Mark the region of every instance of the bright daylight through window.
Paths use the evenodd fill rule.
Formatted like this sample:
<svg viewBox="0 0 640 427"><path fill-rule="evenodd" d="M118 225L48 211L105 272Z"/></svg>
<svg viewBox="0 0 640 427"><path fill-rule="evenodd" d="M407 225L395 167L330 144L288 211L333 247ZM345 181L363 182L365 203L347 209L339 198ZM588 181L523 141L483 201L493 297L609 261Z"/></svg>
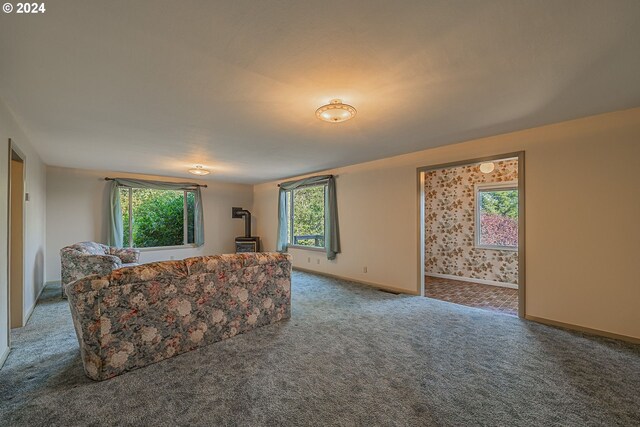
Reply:
<svg viewBox="0 0 640 427"><path fill-rule="evenodd" d="M502 183L500 184L492 184L480 185L476 187L476 246L480 248L489 249L517 250L518 246L518 192L517 183Z"/></svg>
<svg viewBox="0 0 640 427"><path fill-rule="evenodd" d="M195 195L193 191L171 190L163 190L136 188L120 187L120 202L122 210L123 230L123 246L141 248L188 245L194 243L194 215Z"/></svg>
<svg viewBox="0 0 640 427"><path fill-rule="evenodd" d="M305 187L289 191L287 195L287 205L289 221L288 240L290 246L300 246L320 248L325 248L325 205L326 185Z"/></svg>

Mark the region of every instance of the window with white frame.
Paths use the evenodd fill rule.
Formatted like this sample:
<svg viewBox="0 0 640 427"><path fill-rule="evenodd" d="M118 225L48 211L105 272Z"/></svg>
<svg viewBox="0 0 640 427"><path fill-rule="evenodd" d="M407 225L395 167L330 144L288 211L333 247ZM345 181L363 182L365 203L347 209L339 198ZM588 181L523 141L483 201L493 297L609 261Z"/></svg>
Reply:
<svg viewBox="0 0 640 427"><path fill-rule="evenodd" d="M122 213L123 231L123 246L140 248L161 247L194 245L195 201L195 195L194 191L172 190L162 190L143 188L120 187L120 201Z"/></svg>
<svg viewBox="0 0 640 427"><path fill-rule="evenodd" d="M483 249L510 250L518 250L518 182L508 182L506 183L498 183L476 184L475 189L475 202L476 206L475 213L475 247Z"/></svg>
<svg viewBox="0 0 640 427"><path fill-rule="evenodd" d="M299 246L315 248L325 248L325 211L326 185L314 185L291 190L287 192L287 212L289 220L288 239L289 246Z"/></svg>

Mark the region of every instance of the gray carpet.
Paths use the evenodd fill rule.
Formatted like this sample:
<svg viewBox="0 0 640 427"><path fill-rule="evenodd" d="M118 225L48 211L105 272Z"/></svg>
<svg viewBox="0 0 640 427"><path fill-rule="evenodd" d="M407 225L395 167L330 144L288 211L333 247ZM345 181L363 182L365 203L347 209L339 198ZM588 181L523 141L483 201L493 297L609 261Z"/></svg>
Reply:
<svg viewBox="0 0 640 427"><path fill-rule="evenodd" d="M517 318L420 297L397 296L346 282L298 272L293 275L293 319L233 338L103 382L94 382L84 377L67 304L59 299L59 288L47 287L27 326L14 332L14 348L0 374L0 424L13 426L74 425L402 425L517 425L538 426L640 425L640 347L581 335L524 321Z"/></svg>

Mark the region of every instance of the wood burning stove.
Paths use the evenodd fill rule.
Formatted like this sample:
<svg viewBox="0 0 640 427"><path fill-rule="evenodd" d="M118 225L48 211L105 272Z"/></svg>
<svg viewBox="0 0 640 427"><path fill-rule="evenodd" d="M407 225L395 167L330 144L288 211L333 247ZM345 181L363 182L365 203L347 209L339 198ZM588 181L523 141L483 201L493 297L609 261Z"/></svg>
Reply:
<svg viewBox="0 0 640 427"><path fill-rule="evenodd" d="M235 253L248 252L260 252L260 238L256 236L251 236L251 212L240 207L232 207L232 218L244 218L245 224L245 236L240 236L235 238Z"/></svg>

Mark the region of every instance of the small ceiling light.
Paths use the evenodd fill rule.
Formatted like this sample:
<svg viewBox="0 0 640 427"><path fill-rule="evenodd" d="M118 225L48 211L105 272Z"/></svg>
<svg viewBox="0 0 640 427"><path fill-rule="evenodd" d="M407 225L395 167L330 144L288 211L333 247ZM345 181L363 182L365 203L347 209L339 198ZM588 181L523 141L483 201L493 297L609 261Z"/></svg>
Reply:
<svg viewBox="0 0 640 427"><path fill-rule="evenodd" d="M492 162L487 162L489 163L484 163L480 164L479 168L481 172L487 174L493 172L495 168L495 164Z"/></svg>
<svg viewBox="0 0 640 427"><path fill-rule="evenodd" d="M205 169L204 169L202 165L195 165L195 167L191 169L188 170L189 173L196 175L202 176L210 174L210 171Z"/></svg>
<svg viewBox="0 0 640 427"><path fill-rule="evenodd" d="M330 103L322 106L316 110L316 117L324 121L334 123L338 123L346 121L354 117L358 111L352 106L347 104L343 104L340 99L333 99Z"/></svg>

